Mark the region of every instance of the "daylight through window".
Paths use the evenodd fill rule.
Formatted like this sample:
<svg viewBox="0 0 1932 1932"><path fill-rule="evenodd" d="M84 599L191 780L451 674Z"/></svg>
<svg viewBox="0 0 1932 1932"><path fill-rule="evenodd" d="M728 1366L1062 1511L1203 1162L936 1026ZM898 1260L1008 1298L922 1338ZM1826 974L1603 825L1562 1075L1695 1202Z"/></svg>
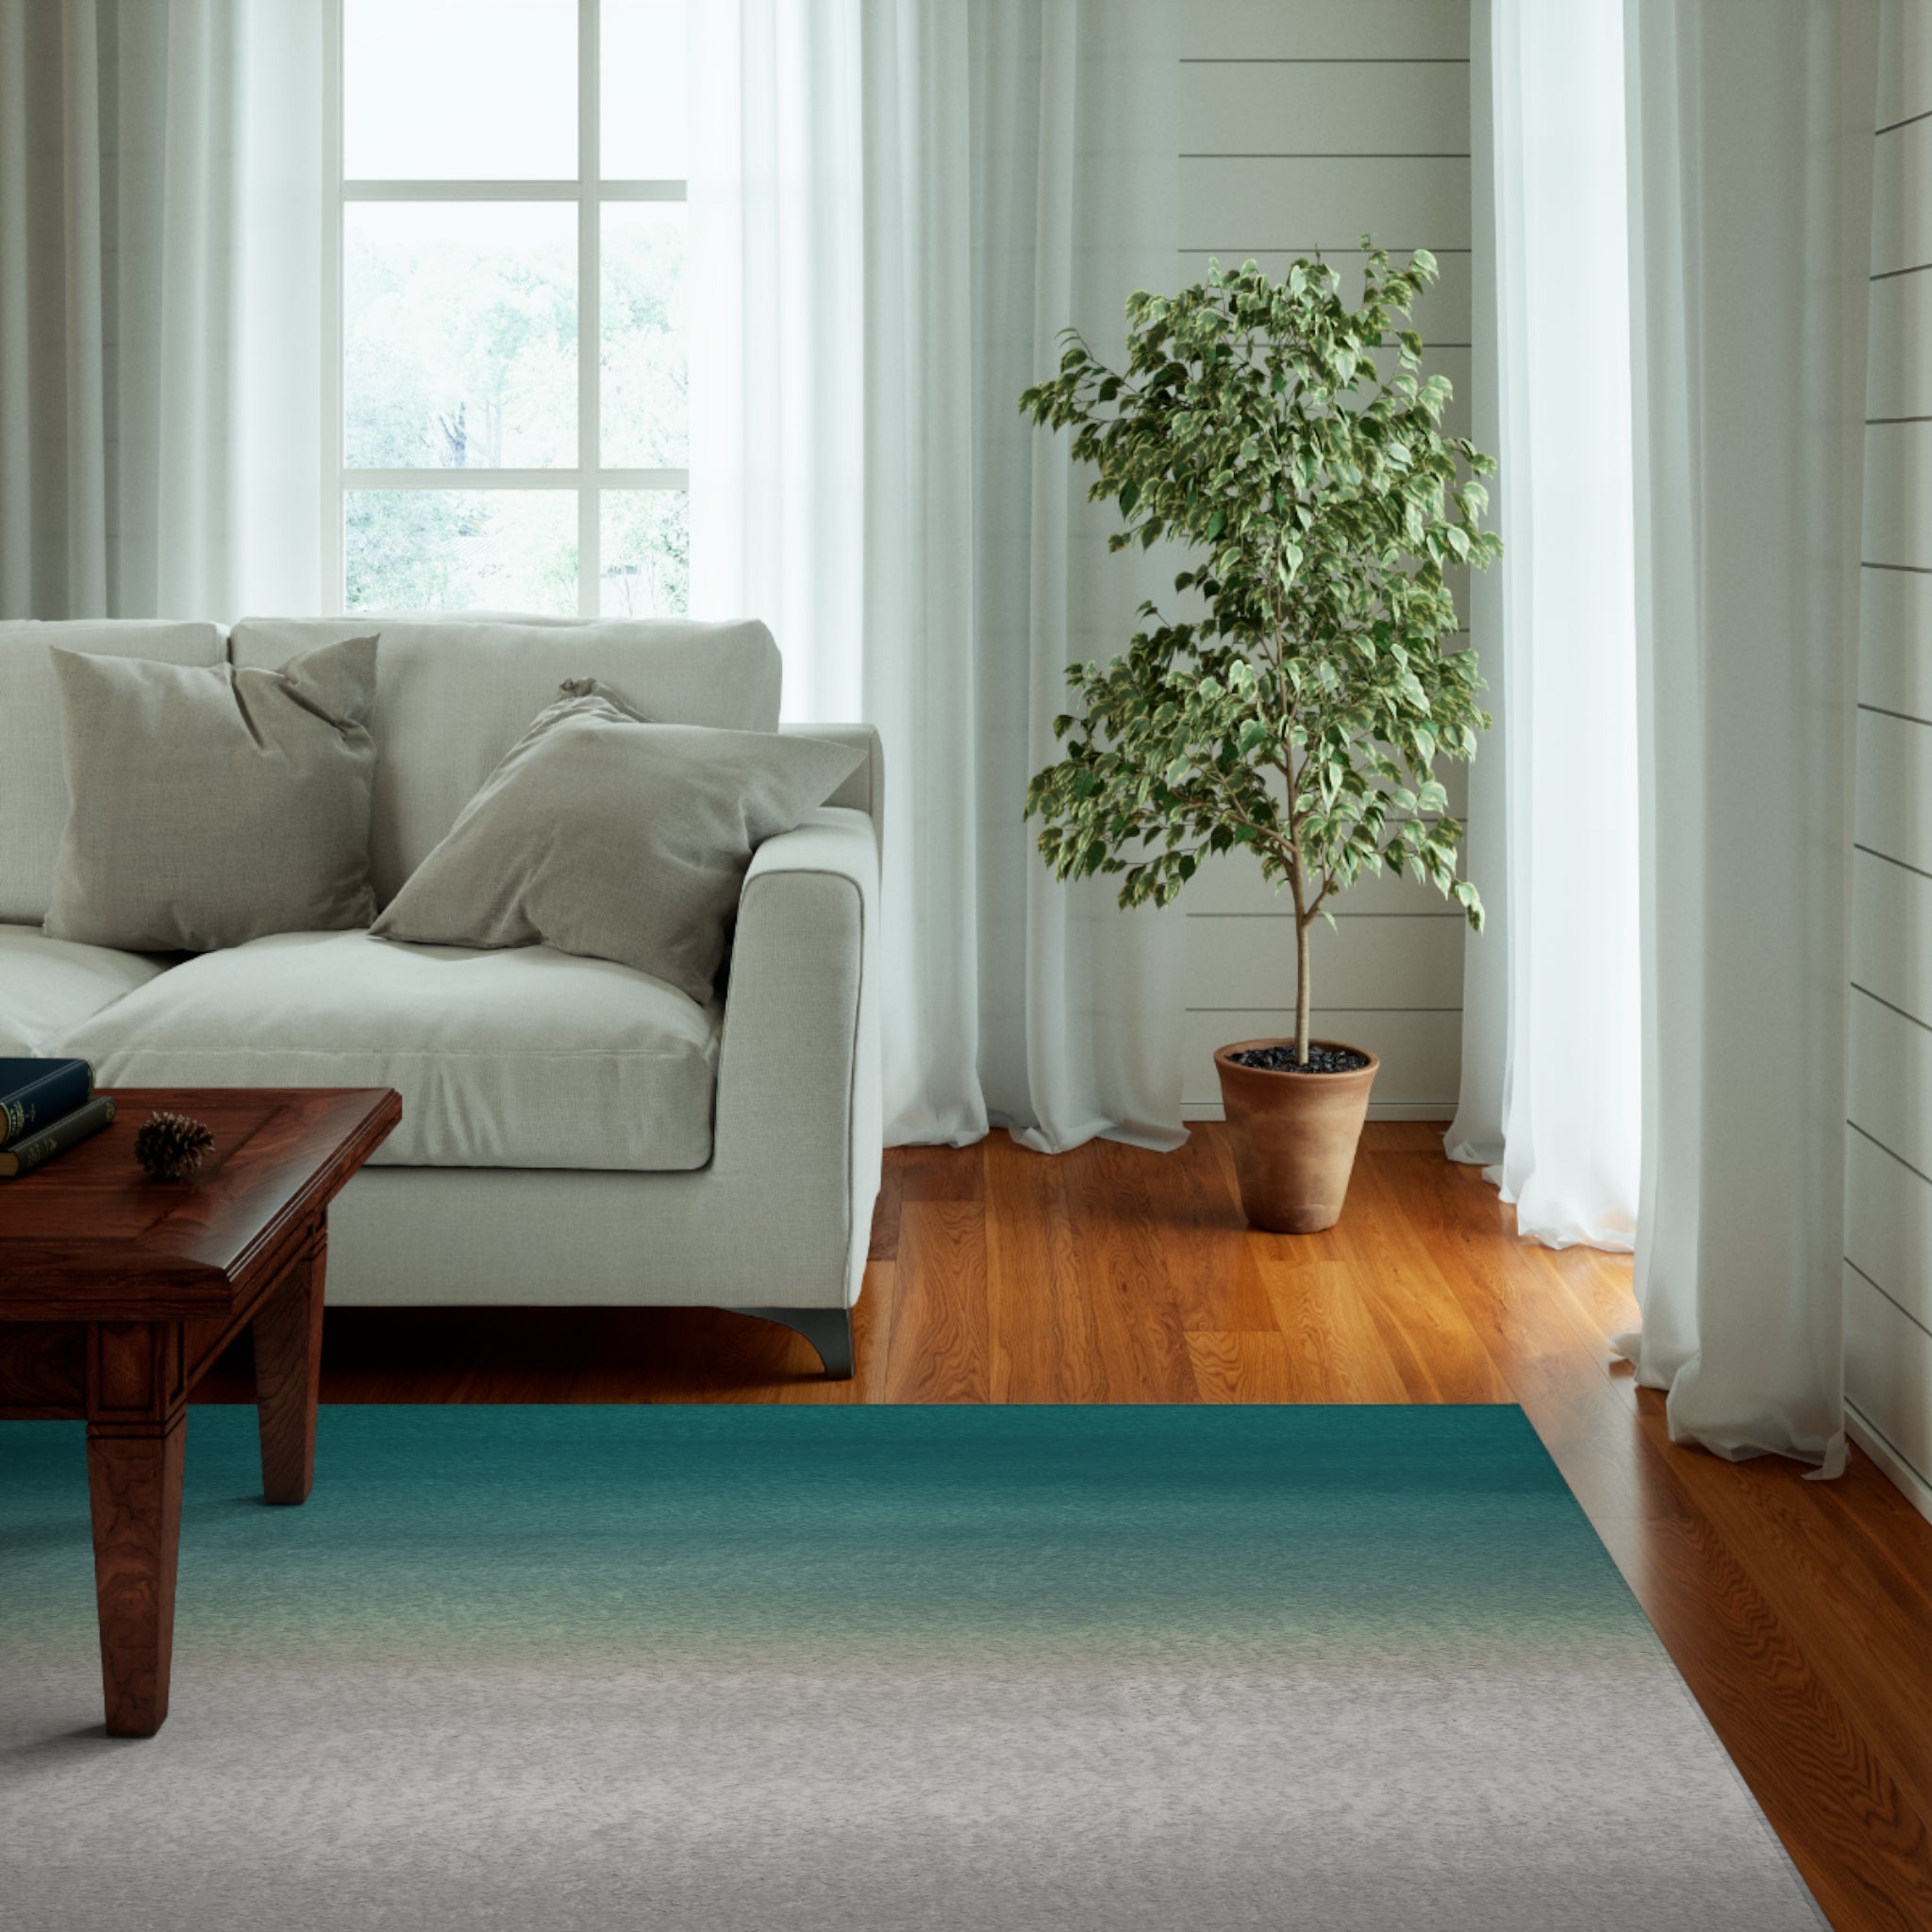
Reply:
<svg viewBox="0 0 1932 1932"><path fill-rule="evenodd" d="M345 610L474 608L591 616L678 615L687 605L689 524L685 319L685 0L340 0L333 62L341 110L332 126L337 299L331 302L325 541Z"/></svg>

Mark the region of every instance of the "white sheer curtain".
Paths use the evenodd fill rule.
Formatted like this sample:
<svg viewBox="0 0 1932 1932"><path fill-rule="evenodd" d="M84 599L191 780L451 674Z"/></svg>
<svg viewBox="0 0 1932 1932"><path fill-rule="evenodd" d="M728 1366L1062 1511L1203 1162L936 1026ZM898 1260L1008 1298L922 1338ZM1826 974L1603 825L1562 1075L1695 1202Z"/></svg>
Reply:
<svg viewBox="0 0 1932 1932"><path fill-rule="evenodd" d="M1472 771L1470 872L1486 896L1487 930L1467 942L1462 1101L1447 1140L1452 1159L1479 1162L1518 1209L1518 1228L1550 1244L1629 1249L1634 1243L1640 1158L1637 762L1627 255L1622 75L1622 0L1477 0L1473 18L1477 309L1476 440L1501 459L1495 508L1506 555L1476 585L1472 622L1496 724Z"/></svg>
<svg viewBox="0 0 1932 1932"><path fill-rule="evenodd" d="M786 654L788 714L800 719L866 716L886 739L890 815L885 855L887 1114L892 1140L962 1142L1003 1122L1045 1150L1105 1134L1161 1147L1179 1142L1181 928L1177 917L1118 913L1105 889L1068 891L1046 878L1020 816L1027 776L1051 756L1066 662L1124 648L1148 572L1114 557L1064 453L1019 418L1018 391L1058 363L1058 330L1077 324L1106 354L1119 350L1126 293L1173 279L1176 149L1172 9L1154 0L832 0L807 9L767 0L695 8L692 57L700 100L691 188L693 257L692 605L698 614L750 611L770 621Z"/></svg>
<svg viewBox="0 0 1932 1932"><path fill-rule="evenodd" d="M1874 0L1629 0L1628 33L1636 392L1645 1036L1644 1164L1637 1271L1642 1333L1619 1340L1646 1385L1668 1390L1671 1434L1733 1458L1777 1451L1835 1473L1843 1466L1840 1303L1850 811L1876 18Z"/></svg>
<svg viewBox="0 0 1932 1932"><path fill-rule="evenodd" d="M299 612L319 608L322 0L0 0L0 616L235 616L246 606Z"/></svg>

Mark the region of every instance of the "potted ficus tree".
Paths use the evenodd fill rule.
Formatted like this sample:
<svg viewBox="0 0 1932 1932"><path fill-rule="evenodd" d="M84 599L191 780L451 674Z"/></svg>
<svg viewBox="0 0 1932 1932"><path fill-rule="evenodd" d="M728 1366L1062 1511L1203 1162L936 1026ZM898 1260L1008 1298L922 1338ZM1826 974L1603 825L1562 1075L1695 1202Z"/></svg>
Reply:
<svg viewBox="0 0 1932 1932"><path fill-rule="evenodd" d="M1368 262L1359 307L1346 306L1333 267L1304 258L1276 282L1250 263L1168 296L1132 296L1125 368L1108 369L1072 330L1058 374L1021 397L1036 424L1073 428L1072 456L1097 468L1090 497L1116 501L1124 527L1109 539L1114 550L1170 540L1195 553L1174 585L1193 609L1168 620L1150 603L1124 657L1068 670L1078 712L1055 721L1064 756L1031 781L1026 812L1042 820L1039 847L1058 878L1119 874L1122 906L1170 903L1208 856L1246 847L1293 905L1296 940L1294 1038L1237 1042L1215 1056L1246 1214L1257 1227L1306 1233L1338 1220L1378 1061L1360 1047L1310 1037L1309 930L1351 884L1388 864L1435 885L1481 927L1481 899L1458 869L1462 826L1449 815L1438 763L1473 757L1485 715L1474 652L1452 647L1458 621L1444 572L1499 557L1500 539L1479 527L1494 460L1440 427L1451 384L1422 373L1423 343L1406 318L1438 269L1425 250L1397 268L1364 238Z"/></svg>

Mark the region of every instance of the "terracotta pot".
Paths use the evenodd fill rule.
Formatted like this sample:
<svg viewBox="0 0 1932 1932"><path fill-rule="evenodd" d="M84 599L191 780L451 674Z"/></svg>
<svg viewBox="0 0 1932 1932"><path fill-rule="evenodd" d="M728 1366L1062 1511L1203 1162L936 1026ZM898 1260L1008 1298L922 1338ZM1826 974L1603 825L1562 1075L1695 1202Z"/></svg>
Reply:
<svg viewBox="0 0 1932 1932"><path fill-rule="evenodd" d="M1364 1054L1367 1065L1348 1073L1276 1072L1237 1064L1230 1056L1252 1049L1293 1044L1290 1041L1264 1038L1220 1048L1215 1057L1244 1212L1256 1228L1281 1233L1312 1233L1333 1226L1341 1215L1379 1059L1365 1050L1334 1041L1311 1041L1311 1045Z"/></svg>

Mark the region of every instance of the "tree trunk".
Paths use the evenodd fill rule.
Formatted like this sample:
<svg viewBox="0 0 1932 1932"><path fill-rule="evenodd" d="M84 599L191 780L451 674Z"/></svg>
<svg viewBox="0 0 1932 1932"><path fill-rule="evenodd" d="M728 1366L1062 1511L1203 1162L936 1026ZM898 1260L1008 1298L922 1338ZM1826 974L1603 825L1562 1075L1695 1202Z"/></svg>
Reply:
<svg viewBox="0 0 1932 1932"><path fill-rule="evenodd" d="M1295 1044L1295 1058L1300 1065L1307 1066L1309 1059L1308 1018L1310 983L1308 934L1311 915L1306 902L1305 876L1298 847L1291 853L1289 870L1295 912L1297 953Z"/></svg>
<svg viewBox="0 0 1932 1932"><path fill-rule="evenodd" d="M1297 981L1295 1021L1295 1052L1297 1062L1306 1067L1309 1059L1309 1007L1310 999L1309 928L1311 921L1297 913Z"/></svg>

